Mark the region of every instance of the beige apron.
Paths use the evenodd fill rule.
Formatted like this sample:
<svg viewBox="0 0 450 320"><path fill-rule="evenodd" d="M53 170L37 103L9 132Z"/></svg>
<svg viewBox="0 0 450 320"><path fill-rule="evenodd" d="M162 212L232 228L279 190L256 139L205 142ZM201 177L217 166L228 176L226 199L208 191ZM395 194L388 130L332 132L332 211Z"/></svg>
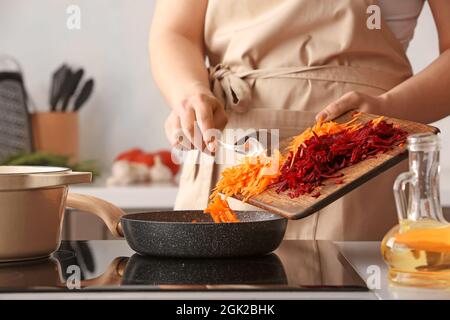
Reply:
<svg viewBox="0 0 450 320"><path fill-rule="evenodd" d="M209 0L205 24L205 41L210 67L211 86L215 95L224 102L229 116L228 128L279 128L281 138L298 134L314 122L314 115L328 104L352 90L374 95L378 95L411 77L411 68L400 43L383 22L381 29L369 30L366 26L368 6L378 2L373 0ZM379 240L396 221L396 214L392 192L393 180L404 168L400 165L365 184L319 212L299 221L289 222L286 239L373 240ZM213 164L212 158L192 150L182 170L176 209L205 209L208 197L224 166ZM243 205L234 200L231 204L234 209L241 209ZM201 157L201 165L193 163Z"/></svg>

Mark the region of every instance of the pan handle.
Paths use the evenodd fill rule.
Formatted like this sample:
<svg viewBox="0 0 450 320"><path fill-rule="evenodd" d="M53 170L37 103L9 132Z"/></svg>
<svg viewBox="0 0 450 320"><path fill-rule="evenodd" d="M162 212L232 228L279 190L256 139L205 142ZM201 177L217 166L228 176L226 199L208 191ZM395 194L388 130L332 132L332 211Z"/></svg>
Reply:
<svg viewBox="0 0 450 320"><path fill-rule="evenodd" d="M91 279L82 280L81 285L83 288L97 286L95 287L106 286L120 285L129 259L128 257L116 257L111 263L103 274L98 277Z"/></svg>
<svg viewBox="0 0 450 320"><path fill-rule="evenodd" d="M116 257L110 264L107 268L105 272L99 276L91 279L81 280L81 287L84 288L91 287L112 286L116 286L121 284L129 258L130 257ZM63 288L67 288L67 282L62 281L58 283L58 287ZM59 263L59 270L61 270L61 263Z"/></svg>
<svg viewBox="0 0 450 320"><path fill-rule="evenodd" d="M85 195L73 193L69 193L66 202L66 206L75 209L86 212L91 213L97 216L102 219L109 229L112 234L117 237L122 237L124 236L120 219L125 213L124 211L112 204L108 202L92 196Z"/></svg>

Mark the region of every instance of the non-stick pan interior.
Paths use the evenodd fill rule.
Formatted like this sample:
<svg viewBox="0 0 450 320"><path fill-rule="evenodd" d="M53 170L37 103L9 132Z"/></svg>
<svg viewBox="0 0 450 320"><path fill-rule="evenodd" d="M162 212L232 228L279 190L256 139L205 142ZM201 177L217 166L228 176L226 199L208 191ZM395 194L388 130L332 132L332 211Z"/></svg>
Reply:
<svg viewBox="0 0 450 320"><path fill-rule="evenodd" d="M201 211L164 211L160 212L150 212L129 214L123 217L124 220L133 220L146 221L156 223L160 222L163 223L214 223L210 215L206 214ZM260 211L237 211L236 214L241 223L252 222L276 220L285 219L277 215Z"/></svg>

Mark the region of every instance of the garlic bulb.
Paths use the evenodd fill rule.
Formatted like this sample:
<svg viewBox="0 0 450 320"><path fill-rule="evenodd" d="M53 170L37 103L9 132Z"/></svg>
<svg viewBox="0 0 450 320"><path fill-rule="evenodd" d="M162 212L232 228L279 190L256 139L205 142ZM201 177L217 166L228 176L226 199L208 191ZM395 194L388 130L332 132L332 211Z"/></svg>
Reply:
<svg viewBox="0 0 450 320"><path fill-rule="evenodd" d="M134 183L141 183L148 182L150 178L149 173L149 169L147 165L143 164L136 163L132 163L130 164L131 174L131 178Z"/></svg>
<svg viewBox="0 0 450 320"><path fill-rule="evenodd" d="M129 185L133 183L133 172L131 165L128 161L124 160L118 160L120 161L115 161L112 166L112 173L111 177L108 178L106 182L107 186L124 186Z"/></svg>
<svg viewBox="0 0 450 320"><path fill-rule="evenodd" d="M113 163L112 170L112 176L118 179L130 179L131 177L131 169L130 164L128 161L124 160L120 160Z"/></svg>
<svg viewBox="0 0 450 320"><path fill-rule="evenodd" d="M163 164L160 156L155 156L155 162L153 166L149 169L149 174L151 182L157 183L160 182L167 182L171 181L173 177L172 172L168 167Z"/></svg>

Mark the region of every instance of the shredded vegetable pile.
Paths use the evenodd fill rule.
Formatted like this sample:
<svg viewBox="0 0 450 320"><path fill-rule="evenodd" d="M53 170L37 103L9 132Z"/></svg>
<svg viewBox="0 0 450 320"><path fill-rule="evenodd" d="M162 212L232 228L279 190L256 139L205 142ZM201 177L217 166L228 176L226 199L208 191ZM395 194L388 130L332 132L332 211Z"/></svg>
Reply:
<svg viewBox="0 0 450 320"><path fill-rule="evenodd" d="M358 114L356 112L351 121L341 124L337 123L333 121L329 121L324 123L322 121L318 121L313 127L307 129L299 135L293 138L289 148L292 153L296 154L306 140L308 140L316 136L323 136L336 134L345 130L349 131L353 131L359 129L362 125L356 122Z"/></svg>
<svg viewBox="0 0 450 320"><path fill-rule="evenodd" d="M226 168L221 174L221 178L215 188L210 198L211 200L204 212L209 214L213 217L214 221L220 220L220 222L238 222L237 218L228 214L225 215L221 213L231 211L226 200L226 197L240 195L244 197L243 202L247 201L250 197L261 193L277 180L279 173L279 168L283 161L280 153L276 151L273 157L268 157L264 155L253 157L247 157L243 159L242 163L232 167ZM220 194L224 194L225 198L223 200Z"/></svg>
<svg viewBox="0 0 450 320"><path fill-rule="evenodd" d="M404 130L387 123L382 116L365 124L357 122L359 113L355 113L352 120L346 123L340 124L333 121L319 122L299 135L293 138L288 150L288 154L285 158L278 152L272 157L262 156L245 158L242 163L224 170L219 181L212 194L210 203L205 211L213 216L214 221L227 222L236 222L237 218L221 212L232 212L227 203L227 197L238 195L242 197L244 202L253 196L261 193L269 188L274 188L278 192L287 192L291 198L306 194L316 197L320 196L319 188L325 179L334 179L334 183L339 184L344 183L343 174L337 171L368 158L373 157L405 142L407 134Z"/></svg>
<svg viewBox="0 0 450 320"><path fill-rule="evenodd" d="M377 118L363 125L358 126L352 125L334 134L318 136L313 130L313 136L302 143L295 153L291 150L287 160L283 165L277 182L274 186L277 192L287 191L289 196L293 198L306 194L310 194L314 197L320 197L320 192L315 190L322 185L324 179L335 179L336 184L343 184L343 174L337 171L366 159L388 151L394 146L405 143L407 132L389 124L381 118Z"/></svg>
<svg viewBox="0 0 450 320"><path fill-rule="evenodd" d="M214 190L210 198L214 198L220 193L228 197L229 196L242 195L244 198L244 203L252 196L259 194L268 188L267 187L277 180L279 173L279 168L283 161L281 154L276 151L273 157L268 157L263 155L255 157L247 157L243 159L243 162L235 166L227 168L221 173L221 178Z"/></svg>

